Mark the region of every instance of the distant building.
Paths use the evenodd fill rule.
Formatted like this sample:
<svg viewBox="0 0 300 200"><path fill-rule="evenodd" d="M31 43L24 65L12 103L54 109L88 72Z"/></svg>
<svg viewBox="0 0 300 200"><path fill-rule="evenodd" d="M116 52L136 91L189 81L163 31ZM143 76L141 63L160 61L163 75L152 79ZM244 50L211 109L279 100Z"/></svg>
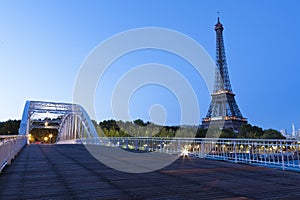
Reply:
<svg viewBox="0 0 300 200"><path fill-rule="evenodd" d="M294 123L292 123L292 134L290 134L294 137L296 137L296 132Z"/></svg>
<svg viewBox="0 0 300 200"><path fill-rule="evenodd" d="M285 135L286 137L287 133L286 129L281 129L280 132L284 137Z"/></svg>
<svg viewBox="0 0 300 200"><path fill-rule="evenodd" d="M295 138L291 135L293 134L289 134L286 129L282 129L281 131L280 129L280 132L282 135L283 136L287 139L291 140Z"/></svg>
<svg viewBox="0 0 300 200"><path fill-rule="evenodd" d="M300 140L300 129L299 129L296 131L294 123L292 123L292 132L290 133L288 133L286 129L284 129L280 130L280 132L286 139L293 140Z"/></svg>

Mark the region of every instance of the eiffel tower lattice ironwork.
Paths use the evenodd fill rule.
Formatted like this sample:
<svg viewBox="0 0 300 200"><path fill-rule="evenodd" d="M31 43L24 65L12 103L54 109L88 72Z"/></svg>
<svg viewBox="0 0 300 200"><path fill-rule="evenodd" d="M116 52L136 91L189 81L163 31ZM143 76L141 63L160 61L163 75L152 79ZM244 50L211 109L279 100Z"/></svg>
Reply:
<svg viewBox="0 0 300 200"><path fill-rule="evenodd" d="M224 30L223 26L220 21L218 17L218 21L215 26L216 36L216 65L215 78L214 89L210 106L207 114L205 118L203 119L202 124L204 128L208 128L210 125L217 126L220 128L230 128L236 131L243 125L247 123L247 119L243 117L241 113L235 100L235 95L232 91L227 67L225 51L223 37L223 30Z"/></svg>

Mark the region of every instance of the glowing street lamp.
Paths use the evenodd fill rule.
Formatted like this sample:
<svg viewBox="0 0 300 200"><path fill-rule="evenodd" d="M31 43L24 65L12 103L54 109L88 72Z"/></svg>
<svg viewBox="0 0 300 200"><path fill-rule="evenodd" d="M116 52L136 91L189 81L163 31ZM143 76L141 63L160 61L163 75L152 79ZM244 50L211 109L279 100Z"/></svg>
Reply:
<svg viewBox="0 0 300 200"><path fill-rule="evenodd" d="M32 139L32 135L30 134L28 134L28 145L30 143Z"/></svg>
<svg viewBox="0 0 300 200"><path fill-rule="evenodd" d="M47 142L48 141L48 137L44 137L44 141Z"/></svg>
<svg viewBox="0 0 300 200"><path fill-rule="evenodd" d="M52 140L53 134L49 134L50 142L51 144L52 142Z"/></svg>

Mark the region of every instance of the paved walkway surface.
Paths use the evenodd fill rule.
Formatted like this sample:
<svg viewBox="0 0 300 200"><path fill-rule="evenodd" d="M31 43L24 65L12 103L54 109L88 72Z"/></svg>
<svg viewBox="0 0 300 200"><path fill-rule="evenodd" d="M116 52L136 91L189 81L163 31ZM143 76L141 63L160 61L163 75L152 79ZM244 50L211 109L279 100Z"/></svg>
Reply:
<svg viewBox="0 0 300 200"><path fill-rule="evenodd" d="M251 199L300 199L300 173L283 171L267 168L194 158L180 158L166 168L154 172L138 174L125 173L110 168L93 158L84 147L83 145L29 145L24 148L11 165L6 167L0 175L0 199L234 199L238 200Z"/></svg>

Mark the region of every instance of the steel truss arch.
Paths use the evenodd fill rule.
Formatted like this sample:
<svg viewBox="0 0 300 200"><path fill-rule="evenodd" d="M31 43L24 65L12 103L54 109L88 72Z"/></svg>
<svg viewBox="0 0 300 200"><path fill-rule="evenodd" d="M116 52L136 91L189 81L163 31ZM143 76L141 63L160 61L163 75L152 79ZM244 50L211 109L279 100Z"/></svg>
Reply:
<svg viewBox="0 0 300 200"><path fill-rule="evenodd" d="M89 138L98 137L96 130L92 121L89 116L85 110L81 105L68 103L42 102L44 101L26 101L19 130L19 135L28 135L33 128L41 129L39 128L48 129L56 129L58 132L58 134L56 142L63 143L61 142L72 140L77 140L83 138Z"/></svg>

